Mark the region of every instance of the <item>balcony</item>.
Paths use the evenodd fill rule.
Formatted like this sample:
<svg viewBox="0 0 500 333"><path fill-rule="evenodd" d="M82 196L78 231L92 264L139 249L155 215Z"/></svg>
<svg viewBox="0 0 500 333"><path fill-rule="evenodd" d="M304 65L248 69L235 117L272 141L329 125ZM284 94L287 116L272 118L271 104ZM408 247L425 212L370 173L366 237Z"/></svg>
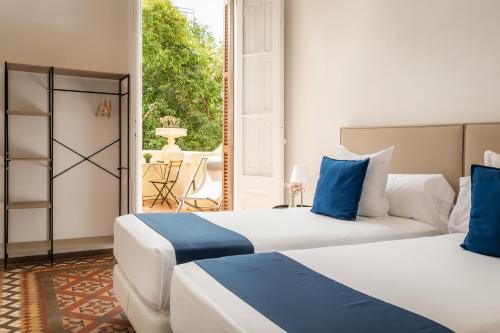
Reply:
<svg viewBox="0 0 500 333"><path fill-rule="evenodd" d="M143 150L142 155L143 156L147 153L151 154L151 158L149 164L143 157L142 164L143 208L143 212L171 212L176 211L178 204L174 198L184 195L195 172L203 156L214 156L222 154L220 148L212 152L186 151ZM175 183L166 185L171 188L171 194L166 188L163 193L168 200L168 203L163 201L161 196L154 202L159 192L157 188L162 188L162 184L156 184L156 189L152 181L167 179L169 167L172 161L182 161L180 169L173 163L168 181L175 181ZM199 172L195 181L199 183L203 174L203 171ZM190 211L191 209L185 205L181 211Z"/></svg>

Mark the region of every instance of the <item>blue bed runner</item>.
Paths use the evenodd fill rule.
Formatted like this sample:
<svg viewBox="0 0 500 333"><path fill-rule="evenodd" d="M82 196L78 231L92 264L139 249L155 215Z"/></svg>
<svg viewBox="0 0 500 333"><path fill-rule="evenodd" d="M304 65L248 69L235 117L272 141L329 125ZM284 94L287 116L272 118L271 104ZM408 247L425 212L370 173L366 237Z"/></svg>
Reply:
<svg viewBox="0 0 500 333"><path fill-rule="evenodd" d="M216 258L225 256L254 253L254 249L252 243L245 237L235 232L214 224L207 220L193 213L153 213L151 214L134 214L143 222L169 241L174 248L176 257L176 263L179 264L201 259Z"/></svg>
<svg viewBox="0 0 500 333"><path fill-rule="evenodd" d="M280 253L267 253L261 254L196 261L199 266L225 287L274 323L289 332L319 333L323 332L360 333L366 332L375 333L430 333L453 332L447 328L431 320L357 291L316 272Z"/></svg>

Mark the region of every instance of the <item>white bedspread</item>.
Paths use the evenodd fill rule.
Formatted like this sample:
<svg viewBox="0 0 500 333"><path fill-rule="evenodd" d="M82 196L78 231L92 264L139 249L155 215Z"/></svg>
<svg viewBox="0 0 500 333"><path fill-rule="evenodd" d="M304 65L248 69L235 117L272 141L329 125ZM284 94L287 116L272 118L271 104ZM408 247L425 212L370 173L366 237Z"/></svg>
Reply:
<svg viewBox="0 0 500 333"><path fill-rule="evenodd" d="M466 234L453 234L449 235L378 243L283 252L287 256L320 273L359 291L413 312L435 321L456 332L471 333L494 333L500 331L500 259L467 252L459 247ZM172 283L171 316L171 323L175 333L194 332L282 332L281 328L269 320L224 287L193 262L175 267Z"/></svg>
<svg viewBox="0 0 500 333"><path fill-rule="evenodd" d="M196 213L202 217L214 223L239 233L251 241L256 252L280 251L331 246L436 235L440 232L429 224L409 219L393 217L373 218L360 218L355 222L338 220L309 212L310 208L297 208L295 209L283 209L252 211L205 213ZM169 310L170 283L173 270L176 263L174 250L170 242L149 227L132 214L117 218L114 228L114 252L121 270L142 297L144 301L154 309L165 312Z"/></svg>

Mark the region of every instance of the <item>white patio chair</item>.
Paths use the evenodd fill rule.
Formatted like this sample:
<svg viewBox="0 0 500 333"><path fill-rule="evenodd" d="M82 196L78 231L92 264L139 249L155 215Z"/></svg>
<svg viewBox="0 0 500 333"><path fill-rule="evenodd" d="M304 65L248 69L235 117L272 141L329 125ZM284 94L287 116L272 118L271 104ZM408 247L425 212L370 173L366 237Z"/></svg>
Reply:
<svg viewBox="0 0 500 333"><path fill-rule="evenodd" d="M203 156L200 161L184 195L185 196L177 197L179 204L177 212L181 210L184 204L199 211L214 209L218 211L220 209L222 200L222 160L220 156ZM197 201L207 201L214 205L209 207L205 206L205 207L199 205ZM200 172L204 172L203 173L199 186L196 185L196 180Z"/></svg>

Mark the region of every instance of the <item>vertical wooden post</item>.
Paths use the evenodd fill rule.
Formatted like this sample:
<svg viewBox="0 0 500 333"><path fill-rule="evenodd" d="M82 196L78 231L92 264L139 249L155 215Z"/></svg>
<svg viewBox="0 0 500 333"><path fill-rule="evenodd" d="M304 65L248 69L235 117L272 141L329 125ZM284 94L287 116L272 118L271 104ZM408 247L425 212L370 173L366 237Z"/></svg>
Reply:
<svg viewBox="0 0 500 333"><path fill-rule="evenodd" d="M233 0L226 0L224 7L224 47L223 100L223 190L222 210L233 210L234 168L234 117L233 113L234 109L233 78L233 39L234 41L233 29L234 7Z"/></svg>

